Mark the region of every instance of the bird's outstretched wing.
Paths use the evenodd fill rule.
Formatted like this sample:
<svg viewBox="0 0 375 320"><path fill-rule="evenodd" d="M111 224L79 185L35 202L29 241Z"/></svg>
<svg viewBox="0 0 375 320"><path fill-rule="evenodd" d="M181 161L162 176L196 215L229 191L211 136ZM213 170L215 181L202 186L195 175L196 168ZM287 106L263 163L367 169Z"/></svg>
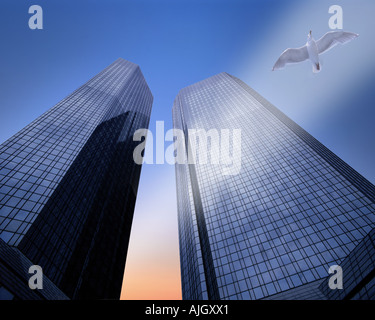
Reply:
<svg viewBox="0 0 375 320"><path fill-rule="evenodd" d="M344 44L350 41L359 36L359 35L354 33L341 31L333 31L329 32L324 35L316 42L319 54L323 53L329 50L338 44Z"/></svg>
<svg viewBox="0 0 375 320"><path fill-rule="evenodd" d="M291 48L287 49L284 51L276 62L272 70L276 70L281 69L287 64L292 63L296 63L304 61L308 59L309 57L306 45L305 46L298 48Z"/></svg>

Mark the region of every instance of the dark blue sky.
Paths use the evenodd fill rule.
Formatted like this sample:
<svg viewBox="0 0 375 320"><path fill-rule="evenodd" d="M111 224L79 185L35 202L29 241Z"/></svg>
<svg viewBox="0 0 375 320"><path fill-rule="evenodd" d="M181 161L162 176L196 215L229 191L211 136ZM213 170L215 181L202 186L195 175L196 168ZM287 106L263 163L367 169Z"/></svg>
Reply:
<svg viewBox="0 0 375 320"><path fill-rule="evenodd" d="M225 71L235 73L241 65L250 37L266 31L269 25L267 21L280 13L281 8L280 1L183 1L146 1L142 0L126 1L113 0L101 1L36 1L44 10L44 30L31 31L28 27L28 9L30 1L14 1L8 0L1 3L5 13L0 22L0 33L3 44L0 65L1 69L0 80L1 87L0 102L2 121L0 132L0 140L3 141L115 60L120 57L139 64L154 95L155 101L152 114L156 120L171 121L171 107L175 96L181 88L220 72Z"/></svg>
<svg viewBox="0 0 375 320"><path fill-rule="evenodd" d="M374 117L374 108L363 106L371 104L371 92L361 88L350 93L349 99L337 99L337 103L361 100L360 113L352 109L344 108L327 118L326 114L319 117L321 111L308 110L309 101L292 96L307 92L302 88L292 91L311 80L311 74L304 75L306 79L294 75L294 69L282 71L276 75L268 71L284 47L303 44L309 26L318 31L316 37L327 31L328 11L329 4L325 1L307 1L301 5L300 1L258 0L199 0L160 0L156 1L146 0L123 1L117 0L97 1L93 0L63 1L38 0L38 2L2 0L3 15L0 21L0 34L2 41L0 67L0 142L5 140L119 57L129 60L140 65L155 98L151 123L151 130L156 120L164 120L167 128L171 126L171 106L176 95L181 88L220 72L225 71L241 78L312 133L322 138L341 156L349 155L348 162L375 183L375 172L372 165L375 156L373 139L363 142L372 133L368 121ZM344 27L349 26L357 33L360 26L372 30L375 23L353 12L357 8L362 13L373 9L372 1L357 0L353 8L353 0L340 2L344 10ZM44 9L44 30L29 30L28 25L28 9L31 4L38 4ZM319 88L318 81L325 84L320 74L321 81L315 78L311 92ZM364 84L369 83L371 74L365 74L360 78ZM291 25L298 36L283 33ZM369 157L366 161L351 160L358 151L357 159ZM305 121L306 114L315 119L313 123ZM318 92L319 96L329 95L329 88L324 92ZM359 47L352 46L352 56ZM356 60L344 62L355 66ZM368 51L369 46L363 41L364 48ZM324 106L324 99L318 102L320 106ZM293 106L294 102L299 105L297 111ZM372 36L370 48L374 48ZM264 45L273 42L275 46ZM346 144L350 139L354 144Z"/></svg>

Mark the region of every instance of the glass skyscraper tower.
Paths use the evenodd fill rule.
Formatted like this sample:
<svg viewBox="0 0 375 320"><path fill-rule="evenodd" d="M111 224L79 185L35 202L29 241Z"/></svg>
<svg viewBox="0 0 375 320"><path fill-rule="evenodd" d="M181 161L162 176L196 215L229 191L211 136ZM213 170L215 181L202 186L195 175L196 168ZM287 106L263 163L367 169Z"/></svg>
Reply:
<svg viewBox="0 0 375 320"><path fill-rule="evenodd" d="M176 164L176 176L182 286L183 299L330 299L375 297L374 261L375 187L367 180L243 82L227 73L222 73L180 90L173 106L173 126L185 133L184 161ZM205 164L187 162L187 156L191 150L192 141L187 138L189 129L201 129L207 132L212 129L241 129L241 162L236 174L223 174L223 167L228 165L209 161ZM328 287L329 268L335 265L343 267L344 289L339 292ZM208 151L214 144L206 134ZM222 140L220 152L229 147ZM228 149L233 148L234 139Z"/></svg>
<svg viewBox="0 0 375 320"><path fill-rule="evenodd" d="M32 299L45 298L70 298L74 299L95 298L120 298L121 287L141 167L133 161L133 151L137 143L133 141L133 133L140 128L148 128L153 97L138 65L119 58L97 75L1 145L0 150L0 293L9 297ZM43 271L46 289L33 291L27 287L28 269L31 264L40 266Z"/></svg>

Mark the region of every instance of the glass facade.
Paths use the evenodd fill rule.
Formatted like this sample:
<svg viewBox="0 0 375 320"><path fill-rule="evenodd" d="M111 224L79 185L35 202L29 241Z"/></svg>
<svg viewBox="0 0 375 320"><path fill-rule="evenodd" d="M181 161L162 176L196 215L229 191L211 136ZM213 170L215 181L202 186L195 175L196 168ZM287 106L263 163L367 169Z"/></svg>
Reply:
<svg viewBox="0 0 375 320"><path fill-rule="evenodd" d="M119 298L141 166L133 162L133 150L138 143L133 142L133 133L140 128L148 128L153 98L140 69L137 65L119 58L112 64L8 140L0 146L0 238L10 246L15 247L34 263L41 266L45 275L70 298Z"/></svg>
<svg viewBox="0 0 375 320"><path fill-rule="evenodd" d="M330 290L327 284L329 278L322 282L319 287L329 300L343 300L347 299L358 300L375 300L375 227L356 247L341 263L340 266L343 271L343 286L342 290Z"/></svg>
<svg viewBox="0 0 375 320"><path fill-rule="evenodd" d="M289 292L298 287L299 293L296 298L325 298L318 286L327 277L330 266L340 264L356 246L375 226L375 187L368 181L252 89L238 79L226 73L222 73L180 90L173 106L173 117L174 127L185 132L185 162L176 164L176 176L182 285L183 299L263 299ZM223 168L227 165L213 162L191 164L186 160L192 143L186 138L189 129L202 129L207 132L212 129L241 129L241 164L237 174L223 175ZM220 152L233 152L233 144L222 143ZM214 143L207 142L210 151Z"/></svg>

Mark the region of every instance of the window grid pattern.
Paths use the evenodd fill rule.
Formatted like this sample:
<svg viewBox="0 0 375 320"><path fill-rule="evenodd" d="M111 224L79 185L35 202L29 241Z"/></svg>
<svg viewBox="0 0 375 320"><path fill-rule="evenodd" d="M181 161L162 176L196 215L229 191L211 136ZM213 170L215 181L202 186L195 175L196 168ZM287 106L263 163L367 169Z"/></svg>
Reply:
<svg viewBox="0 0 375 320"><path fill-rule="evenodd" d="M71 298L119 298L141 167L133 161L133 151L137 143L133 141L134 132L141 128L148 128L153 97L138 65L119 59L96 76L0 146L0 182L0 236L9 246L15 246L29 259L43 268L43 272Z"/></svg>
<svg viewBox="0 0 375 320"><path fill-rule="evenodd" d="M370 188L360 188L361 183L353 183L353 171L359 177L347 164L343 171L331 164L332 158L318 141L314 145L306 142L292 126L292 121L286 124L284 119L262 101L254 91L232 76L223 73L181 90L175 102L175 112L184 115L182 128L186 129L242 129L242 166L238 175L222 176L222 164L196 164L195 167L207 230L221 299L261 299L317 280L327 276L330 265L337 264L345 258L355 246L372 228L375 222L375 206L371 194L363 193ZM190 214L179 207L179 216ZM177 175L177 188L184 184ZM189 284L182 282L183 288ZM183 194L177 200L182 201ZM182 269L188 267L182 263Z"/></svg>
<svg viewBox="0 0 375 320"><path fill-rule="evenodd" d="M0 147L0 238L10 245L18 245L73 161L95 129L100 123L105 115L110 116L107 111L114 104L120 89L127 83L135 68L131 63L114 63L87 83L71 94L5 142ZM131 88L127 88L124 93L126 95ZM114 78L108 79L111 74ZM103 87L97 88L102 83Z"/></svg>
<svg viewBox="0 0 375 320"><path fill-rule="evenodd" d="M353 299L354 300L375 300L375 227L369 233L350 253L339 265L342 269L343 283L343 289L337 290L331 290L328 285L329 277L319 286L320 290L325 294L328 299L333 300Z"/></svg>
<svg viewBox="0 0 375 320"><path fill-rule="evenodd" d="M194 204L192 200L192 189L189 177L189 172L186 160L184 164L176 165L175 169L176 173L176 182L179 186L177 189L177 198L179 199L177 203L179 215L178 225L179 231L179 240L180 252L181 268L181 281L185 284L182 288L182 296L184 300L203 300L208 299L203 263L202 253L201 251ZM173 107L173 121L175 128L182 129L182 123L180 119L180 114L176 113L176 107ZM190 195L187 198L186 194Z"/></svg>
<svg viewBox="0 0 375 320"><path fill-rule="evenodd" d="M375 278L373 278L370 282L363 287L358 294L353 297L353 300L375 300Z"/></svg>

